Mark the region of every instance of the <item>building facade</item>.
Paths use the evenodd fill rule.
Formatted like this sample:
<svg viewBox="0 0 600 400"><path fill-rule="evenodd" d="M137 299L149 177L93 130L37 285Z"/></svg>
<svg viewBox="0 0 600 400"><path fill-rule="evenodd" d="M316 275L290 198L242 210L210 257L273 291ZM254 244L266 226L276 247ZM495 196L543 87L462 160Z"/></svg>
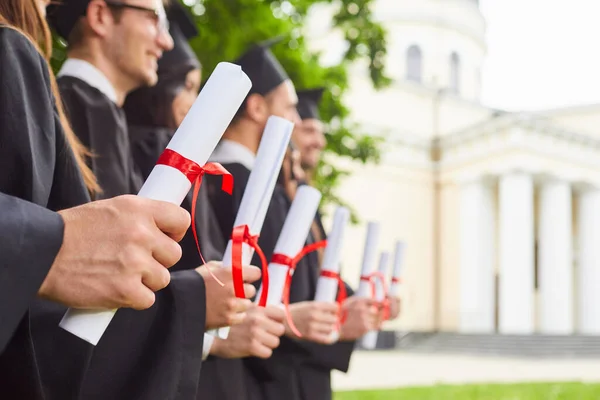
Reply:
<svg viewBox="0 0 600 400"><path fill-rule="evenodd" d="M362 222L345 234L344 277L357 284L367 221L381 222L381 250L392 250L396 239L406 242L402 317L386 328L416 331L452 331L468 333L545 334L600 334L600 135L596 129L600 122L600 106L577 107L534 114L512 113L491 109L480 103L481 73L486 54L485 21L476 0L377 0L374 11L389 33L386 71L395 81L390 87L376 92L371 86L366 65L356 64L351 75L351 90L346 99L356 120L368 131L386 137L382 162L375 166L342 165L353 172L338 192L357 210ZM317 21L311 28L314 49L334 48L337 33ZM319 11L323 21L327 12Z"/></svg>

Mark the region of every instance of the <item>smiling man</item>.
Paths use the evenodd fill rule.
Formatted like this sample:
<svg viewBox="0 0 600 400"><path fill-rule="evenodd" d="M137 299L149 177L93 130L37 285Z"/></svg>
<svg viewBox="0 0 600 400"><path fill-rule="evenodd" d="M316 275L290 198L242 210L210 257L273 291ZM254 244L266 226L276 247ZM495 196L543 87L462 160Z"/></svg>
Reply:
<svg viewBox="0 0 600 400"><path fill-rule="evenodd" d="M162 0L64 0L48 8L48 17L52 26L68 43L68 58L59 73L58 85L74 132L94 155L88 159L88 163L96 175L103 190L101 197L108 198L128 193L135 193L141 184L134 170L125 114L121 108L128 93L140 87L156 85L157 79L157 64L163 53L173 48L173 42L168 29L168 22Z"/></svg>

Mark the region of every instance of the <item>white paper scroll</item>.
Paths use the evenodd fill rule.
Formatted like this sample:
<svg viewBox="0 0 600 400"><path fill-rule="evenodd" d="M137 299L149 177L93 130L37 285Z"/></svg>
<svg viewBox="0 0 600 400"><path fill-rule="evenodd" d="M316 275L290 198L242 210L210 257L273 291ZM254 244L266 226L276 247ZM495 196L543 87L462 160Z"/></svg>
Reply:
<svg viewBox="0 0 600 400"><path fill-rule="evenodd" d="M361 272L361 277L369 276L375 270L376 254L377 246L379 238L380 228L379 223L375 222L369 222L367 229L367 234L364 251ZM369 283L361 279L360 281L357 295L363 297L371 297L371 291Z"/></svg>
<svg viewBox="0 0 600 400"><path fill-rule="evenodd" d="M200 165L204 165L239 108L251 87L251 81L242 70L240 66L228 63L219 63L195 101L193 105L171 140L167 147ZM175 168L163 165L156 165L138 194L139 196L180 205L191 188L191 184L187 177ZM94 345L97 344L117 310L96 311L69 309L59 324L62 328Z"/></svg>
<svg viewBox="0 0 600 400"><path fill-rule="evenodd" d="M369 222L367 229L367 236L366 238L361 271L361 278L370 276L375 268L377 244L379 239L380 227L379 223L375 222ZM357 295L361 297L371 298L371 286L369 281L361 279L359 285ZM366 348L375 348L372 337L373 335L369 332L362 339L362 345ZM377 337L375 334L375 342Z"/></svg>
<svg viewBox="0 0 600 400"><path fill-rule="evenodd" d="M369 332L363 336L361 343L364 348L369 349L374 349L376 346L378 334L378 331L374 330ZM380 257L378 270L383 277L387 276L388 263L389 259L389 254L386 252L382 252ZM375 301L382 302L385 298L385 293L383 284L381 279L375 279Z"/></svg>
<svg viewBox="0 0 600 400"><path fill-rule="evenodd" d="M274 250L274 254L282 254L287 256L293 258L301 251L305 244L317 211L321 198L321 194L318 190L306 185L299 187L291 206L278 239ZM269 288L267 300L267 305L280 305L288 272L288 266L271 262L269 265ZM262 291L262 285L256 296L256 301L258 304Z"/></svg>
<svg viewBox="0 0 600 400"><path fill-rule="evenodd" d="M259 147L256 158L233 226L247 225L252 236L260 233L275 186L294 126L292 122L272 115L268 120ZM255 250L243 242L242 265L249 265ZM223 257L223 267L231 269L232 263L232 243L230 239ZM218 335L225 340L228 335L229 327L218 329Z"/></svg>
<svg viewBox="0 0 600 400"><path fill-rule="evenodd" d="M400 282L402 271L402 266L404 255L405 247L405 243L401 241L397 241L395 248L394 259L392 273L392 280L390 288L390 295L396 297L400 297L401 282Z"/></svg>
<svg viewBox="0 0 600 400"><path fill-rule="evenodd" d="M350 214L348 209L344 207L338 207L334 214L332 228L327 239L327 246L324 253L321 271L329 271L336 274L340 274L340 264L341 252L343 241L343 235L349 220ZM315 297L315 301L324 302L335 302L338 289L338 280L332 277L320 276L318 280Z"/></svg>

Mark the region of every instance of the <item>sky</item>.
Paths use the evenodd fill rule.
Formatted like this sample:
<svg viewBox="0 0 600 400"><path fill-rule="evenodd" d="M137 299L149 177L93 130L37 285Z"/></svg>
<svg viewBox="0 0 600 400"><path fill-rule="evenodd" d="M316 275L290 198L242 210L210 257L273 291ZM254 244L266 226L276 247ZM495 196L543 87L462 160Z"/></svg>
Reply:
<svg viewBox="0 0 600 400"><path fill-rule="evenodd" d="M487 33L488 55L483 70L483 80L482 99L485 104L506 110L536 110L585 104L600 103L600 0L480 0L482 11L487 21Z"/></svg>

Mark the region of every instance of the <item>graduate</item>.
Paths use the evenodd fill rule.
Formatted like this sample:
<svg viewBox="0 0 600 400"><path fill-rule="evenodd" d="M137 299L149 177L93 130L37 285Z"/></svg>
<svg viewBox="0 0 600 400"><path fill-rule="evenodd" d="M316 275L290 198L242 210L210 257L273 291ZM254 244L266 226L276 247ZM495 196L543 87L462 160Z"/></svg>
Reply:
<svg viewBox="0 0 600 400"><path fill-rule="evenodd" d="M174 48L163 55L158 64L158 82L155 86L137 89L127 96L124 107L128 122L135 163L141 170L144 178L148 175L197 96L201 79L201 64L188 43L189 39L199 34L191 17L179 3L173 3L167 11L170 23L170 32L174 42ZM211 357L203 363L198 398L221 398L243 399L244 393L242 362L226 360L250 356L269 356L272 348L277 346L284 331L282 309L272 308L268 310L252 309L242 323L231 327L230 334L226 341L208 334L204 336L203 359L211 354L222 358ZM222 259L226 244L207 196L206 185L201 185L196 205L196 225L201 250L205 259ZM182 241L183 257L172 270L194 268L201 263L193 236L190 230ZM189 192L183 206L191 211L192 196ZM228 380L237 382L234 386Z"/></svg>
<svg viewBox="0 0 600 400"><path fill-rule="evenodd" d="M173 46L164 9L161 2L150 0L131 5L125 3L66 0L50 7L48 15L57 32L69 40L68 57L59 74L59 87L76 135L88 144L93 156L88 160L107 196L138 192L141 183L133 161L125 114L121 107L127 93L139 87L157 84L157 60ZM148 311L119 310L95 350L81 393L83 399L160 399L171 398L192 399L196 396L202 356L204 330L242 321L250 301L234 298L230 274L213 262L201 267L171 273L171 285ZM245 277L250 281L258 279L260 272L256 267L245 267ZM226 286L222 287L207 274L209 267ZM249 284L250 296L254 288Z"/></svg>
<svg viewBox="0 0 600 400"><path fill-rule="evenodd" d="M0 356L0 389L6 397L22 399L71 399L77 397L92 351L92 346L61 329L58 324L67 308L51 301L30 298L33 293L74 306L101 307L133 306L147 309L155 299L151 290L159 290L169 282L164 267L170 267L178 258L176 244L171 242L185 231L190 219L178 207L142 199L119 198L89 206L75 207L89 201L89 192L98 189L94 177L83 161L85 150L76 139L66 122L52 73L48 64L51 48L50 34L42 14L47 2L31 0L4 0L0 5L0 104L3 112L0 118L0 189L3 214L9 212L8 218L2 218L0 249L2 256L2 284L3 308L16 308L2 324L2 352ZM141 230L147 233L147 243L132 239ZM131 257L146 262L124 264ZM39 292L35 287L40 279L44 279ZM173 239L159 231L161 225ZM44 46L45 58L38 45ZM101 246L90 249L90 243ZM49 212L60 210L60 215ZM44 278L50 264L50 273ZM26 297L28 309L24 311Z"/></svg>

